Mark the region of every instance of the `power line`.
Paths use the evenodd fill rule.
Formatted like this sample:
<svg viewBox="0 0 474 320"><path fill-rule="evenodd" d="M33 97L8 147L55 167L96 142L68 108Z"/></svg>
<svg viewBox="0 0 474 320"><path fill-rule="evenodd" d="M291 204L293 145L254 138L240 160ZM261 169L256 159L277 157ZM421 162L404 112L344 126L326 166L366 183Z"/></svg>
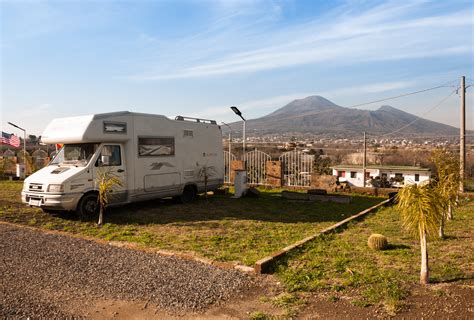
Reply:
<svg viewBox="0 0 474 320"><path fill-rule="evenodd" d="M395 99L412 95L434 90L441 88L450 87L455 87L453 86L449 86L447 85L453 82L453 81L448 82L448 83L434 87L429 88L417 91L407 93L395 96L377 100L367 102L354 105L353 105L348 108L353 108L357 107L376 103Z"/></svg>
<svg viewBox="0 0 474 320"><path fill-rule="evenodd" d="M417 118L407 124L396 130L388 133L376 136L377 137L384 137L399 132L404 129L410 126L419 120L423 118L420 117L424 116L438 107L450 97L458 90L456 89L457 90L453 90L450 94L445 97L435 105L423 114L421 115L423 116L416 116Z"/></svg>

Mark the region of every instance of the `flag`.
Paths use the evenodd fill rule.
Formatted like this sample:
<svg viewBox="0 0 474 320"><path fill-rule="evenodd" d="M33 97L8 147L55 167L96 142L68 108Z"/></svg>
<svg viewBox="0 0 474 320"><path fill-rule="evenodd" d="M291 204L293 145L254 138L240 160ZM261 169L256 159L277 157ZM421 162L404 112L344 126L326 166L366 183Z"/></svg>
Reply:
<svg viewBox="0 0 474 320"><path fill-rule="evenodd" d="M2 131L1 140L1 144L5 144L10 145L14 147L19 147L20 145L20 139L16 136L13 134L9 134Z"/></svg>

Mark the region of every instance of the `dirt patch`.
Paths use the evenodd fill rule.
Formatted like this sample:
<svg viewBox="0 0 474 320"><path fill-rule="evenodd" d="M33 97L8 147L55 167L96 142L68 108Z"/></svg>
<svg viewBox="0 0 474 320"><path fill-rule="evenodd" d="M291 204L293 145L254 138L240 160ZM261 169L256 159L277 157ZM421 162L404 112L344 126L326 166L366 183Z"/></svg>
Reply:
<svg viewBox="0 0 474 320"><path fill-rule="evenodd" d="M396 314L391 315L387 313L382 305L375 305L364 307L354 305L350 302L352 299L343 295L335 295L331 292L315 293L309 297L307 305L298 315L298 319L332 319L336 320L347 319L385 319L389 318L394 319L474 319L474 280L468 280L456 283L432 284L426 287L417 286L412 289L412 295L403 301L401 308Z"/></svg>
<svg viewBox="0 0 474 320"><path fill-rule="evenodd" d="M274 285L265 280L260 288L244 293L240 295L231 301L215 305L203 312L179 312L171 313L158 308L154 304L147 301L106 300L99 300L88 307L85 313L88 319L102 320L109 319L134 319L138 320L145 319L187 319L200 320L209 319L213 320L228 319L248 319L252 312L259 311L266 314L279 315L283 315L285 311L269 304L261 301L260 297L272 292Z"/></svg>

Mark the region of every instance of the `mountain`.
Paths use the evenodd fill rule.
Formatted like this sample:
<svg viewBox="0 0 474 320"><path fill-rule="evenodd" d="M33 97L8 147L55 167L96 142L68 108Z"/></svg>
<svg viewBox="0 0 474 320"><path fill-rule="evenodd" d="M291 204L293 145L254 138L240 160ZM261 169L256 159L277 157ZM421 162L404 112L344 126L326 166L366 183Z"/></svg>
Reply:
<svg viewBox="0 0 474 320"><path fill-rule="evenodd" d="M320 96L311 96L293 101L283 107L263 117L246 121L246 131L250 135L293 133L308 133L325 136L332 135L344 136L359 135L365 131L374 134L384 134L403 128L397 136L410 135L454 135L460 133L457 128L418 117L390 106L385 105L374 111L341 107ZM230 124L234 130L240 131L242 123L237 122Z"/></svg>

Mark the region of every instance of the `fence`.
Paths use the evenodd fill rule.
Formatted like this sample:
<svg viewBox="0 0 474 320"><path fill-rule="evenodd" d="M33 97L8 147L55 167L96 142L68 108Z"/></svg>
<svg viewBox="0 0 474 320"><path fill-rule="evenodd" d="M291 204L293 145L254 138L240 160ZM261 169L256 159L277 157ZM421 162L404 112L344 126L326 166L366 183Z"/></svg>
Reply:
<svg viewBox="0 0 474 320"><path fill-rule="evenodd" d="M271 156L261 151L256 150L245 153L244 158L245 169L247 172L247 179L248 183L253 184L262 185L266 184L266 163L271 160Z"/></svg>
<svg viewBox="0 0 474 320"><path fill-rule="evenodd" d="M283 184L287 186L310 186L311 182L311 176L313 169L314 155L309 155L299 151L291 151L285 153L279 157L279 159L282 165L283 177Z"/></svg>
<svg viewBox="0 0 474 320"><path fill-rule="evenodd" d="M273 161L270 155L256 149L246 153L241 160L237 160L235 156L227 151L224 152L225 170L225 183L233 183L233 171L236 169L245 169L247 172L248 183L256 185L266 185L270 184L274 186L310 186L313 169L314 155L309 155L299 151L292 151L282 154L277 160Z"/></svg>
<svg viewBox="0 0 474 320"><path fill-rule="evenodd" d="M231 165L232 161L236 160L236 156L231 153L227 151L224 151L224 165L225 163L224 169L225 167L224 176L224 182L226 183L230 183L232 182L231 175L232 170L231 169Z"/></svg>

